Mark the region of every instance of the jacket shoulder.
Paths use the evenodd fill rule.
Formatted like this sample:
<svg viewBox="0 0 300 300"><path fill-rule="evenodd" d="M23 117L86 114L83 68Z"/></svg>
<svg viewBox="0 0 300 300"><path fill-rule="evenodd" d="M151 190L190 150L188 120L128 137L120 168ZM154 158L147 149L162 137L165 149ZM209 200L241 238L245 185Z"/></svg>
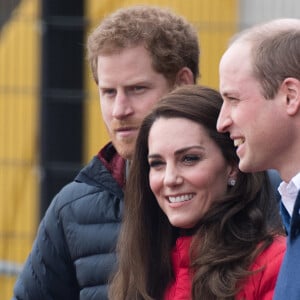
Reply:
<svg viewBox="0 0 300 300"><path fill-rule="evenodd" d="M257 299L264 300L272 300L279 271L286 249L286 238L282 236L279 236L274 239L273 243L258 256L255 261L250 268L250 270L255 272L246 279L246 281L237 299L242 299L253 300Z"/></svg>
<svg viewBox="0 0 300 300"><path fill-rule="evenodd" d="M55 197L48 208L41 222L32 250L16 283L14 291L16 299L29 299L33 300L44 299L49 299L49 293L55 295L54 299L78 299L78 294L91 293L95 295L101 293L106 294L107 280L116 260L114 250L119 230L123 205L123 191L99 160L95 158L87 166L82 169L74 181L63 188ZM95 297L86 297L93 300Z"/></svg>
<svg viewBox="0 0 300 300"><path fill-rule="evenodd" d="M63 187L59 193L54 197L53 202L56 210L60 210L69 205L74 205L74 202L81 201L89 197L94 198L100 195L107 195L103 198L116 198L123 199L123 192L121 188L109 172L96 156L89 164L82 169L76 177L74 181L70 183Z"/></svg>

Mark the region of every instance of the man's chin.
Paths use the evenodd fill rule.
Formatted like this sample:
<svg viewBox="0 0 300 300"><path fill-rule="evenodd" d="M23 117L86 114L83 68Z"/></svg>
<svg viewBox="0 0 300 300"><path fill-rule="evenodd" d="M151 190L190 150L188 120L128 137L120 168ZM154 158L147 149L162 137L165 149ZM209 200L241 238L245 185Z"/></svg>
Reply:
<svg viewBox="0 0 300 300"><path fill-rule="evenodd" d="M257 172L262 171L260 170L262 169L257 166L252 162L240 161L238 166L240 170L241 171L245 173Z"/></svg>
<svg viewBox="0 0 300 300"><path fill-rule="evenodd" d="M239 166L240 171L244 172L246 173L251 172L251 165L250 165L246 162L242 160L240 160L239 164L238 168Z"/></svg>
<svg viewBox="0 0 300 300"><path fill-rule="evenodd" d="M131 160L133 155L134 147L131 145L125 144L127 145L120 145L119 143L114 145L119 155L125 159L130 160Z"/></svg>

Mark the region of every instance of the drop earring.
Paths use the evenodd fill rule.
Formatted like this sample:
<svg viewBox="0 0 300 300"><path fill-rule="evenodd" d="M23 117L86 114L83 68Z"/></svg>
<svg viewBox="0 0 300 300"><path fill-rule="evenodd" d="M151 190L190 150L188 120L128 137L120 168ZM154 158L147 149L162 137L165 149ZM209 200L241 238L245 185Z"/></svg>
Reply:
<svg viewBox="0 0 300 300"><path fill-rule="evenodd" d="M228 181L228 185L230 186L234 186L236 184L236 180L232 178L229 178Z"/></svg>

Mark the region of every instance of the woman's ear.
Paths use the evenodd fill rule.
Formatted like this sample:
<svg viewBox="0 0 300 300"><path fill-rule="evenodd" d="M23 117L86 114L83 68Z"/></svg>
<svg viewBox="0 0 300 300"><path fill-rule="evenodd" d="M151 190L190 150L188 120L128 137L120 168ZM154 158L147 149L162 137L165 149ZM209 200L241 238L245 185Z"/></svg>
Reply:
<svg viewBox="0 0 300 300"><path fill-rule="evenodd" d="M191 70L187 67L183 67L183 68L179 70L176 76L175 85L177 86L190 84L194 84L195 82L194 76Z"/></svg>
<svg viewBox="0 0 300 300"><path fill-rule="evenodd" d="M237 179L238 173L239 171L237 166L232 166L228 174L228 185L233 186L234 186Z"/></svg>

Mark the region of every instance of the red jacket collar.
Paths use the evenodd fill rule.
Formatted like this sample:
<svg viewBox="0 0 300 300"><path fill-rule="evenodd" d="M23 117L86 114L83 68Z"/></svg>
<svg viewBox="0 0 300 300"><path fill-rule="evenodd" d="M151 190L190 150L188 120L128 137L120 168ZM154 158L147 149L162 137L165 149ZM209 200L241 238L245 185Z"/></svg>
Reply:
<svg viewBox="0 0 300 300"><path fill-rule="evenodd" d="M122 188L124 188L125 184L125 159L120 156L117 152L113 145L109 143L103 147L99 152L97 156L107 169L112 175L113 177Z"/></svg>

